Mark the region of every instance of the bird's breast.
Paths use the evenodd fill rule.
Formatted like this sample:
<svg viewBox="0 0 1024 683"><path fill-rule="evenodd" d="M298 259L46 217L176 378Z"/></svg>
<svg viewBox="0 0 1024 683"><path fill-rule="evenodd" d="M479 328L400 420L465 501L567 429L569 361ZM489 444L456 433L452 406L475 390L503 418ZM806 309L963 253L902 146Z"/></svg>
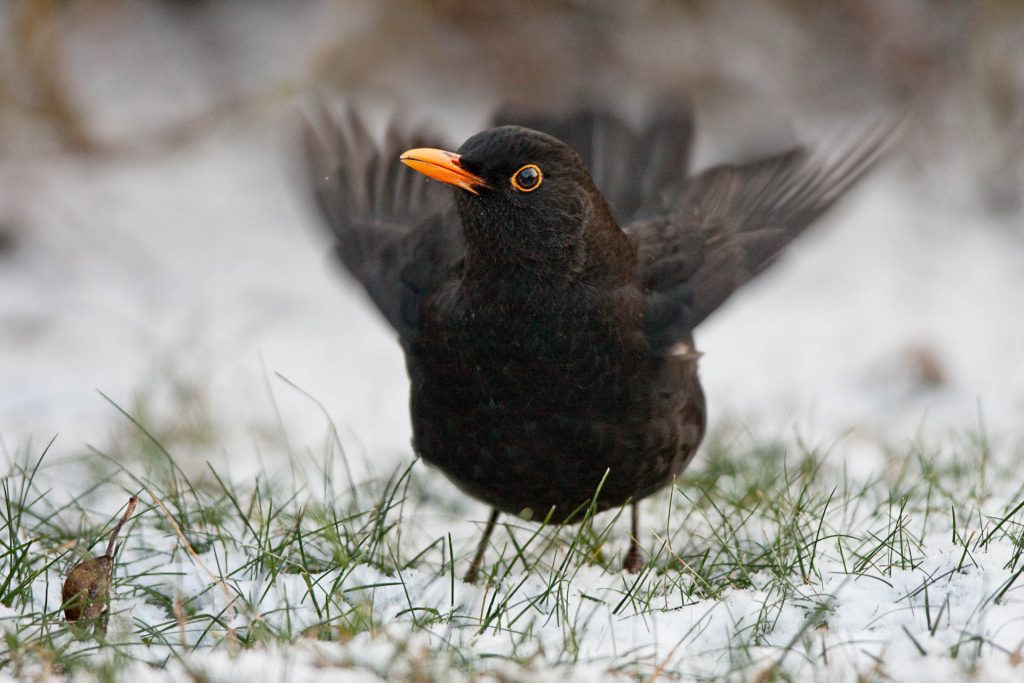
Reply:
<svg viewBox="0 0 1024 683"><path fill-rule="evenodd" d="M410 380L414 446L425 461L439 468L463 490L497 508L517 514L529 509L541 516L554 505L566 515L588 499L602 485L600 507L618 505L658 489L689 460L703 431L703 400L696 380L695 361L651 354L644 337L641 295L626 288L608 291L535 291L494 298L467 296L456 282L431 296L422 312L418 339L406 346Z"/></svg>
<svg viewBox="0 0 1024 683"><path fill-rule="evenodd" d="M520 287L486 296L457 290L443 293L425 307L419 339L412 349L421 384L413 390L424 389L466 409L485 409L550 412L586 410L592 412L621 411L629 404L646 352L642 329L641 296L625 289L603 292L585 289L548 289Z"/></svg>

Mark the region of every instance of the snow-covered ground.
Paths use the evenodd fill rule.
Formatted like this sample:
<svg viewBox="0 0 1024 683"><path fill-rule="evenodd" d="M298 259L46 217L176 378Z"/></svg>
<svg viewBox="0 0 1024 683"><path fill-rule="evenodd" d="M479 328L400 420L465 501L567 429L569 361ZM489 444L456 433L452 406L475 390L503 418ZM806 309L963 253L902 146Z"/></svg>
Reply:
<svg viewBox="0 0 1024 683"><path fill-rule="evenodd" d="M125 148L88 155L7 145L0 159L0 226L11 233L11 246L0 251L0 448L6 463L36 457L55 433L50 462L82 454L87 443L105 449L128 424L111 402L160 424L175 424L195 412L205 435L174 453L188 472L203 471L207 461L239 482L288 469L288 454L320 453L332 420L360 480L382 476L411 458L403 361L392 336L357 286L331 262L297 155L298 111L310 94L298 88L260 98L172 146ZM838 440L829 464L866 482L885 470L888 459L922 441L943 444L955 435L983 431L1011 480L1024 434L1024 220L1018 212L994 212L979 196L972 155L993 137L936 126L955 151L928 156L916 139L847 197L773 269L735 297L697 332L713 430L746 433L744 444L778 441L824 447ZM901 680L962 680L961 660L943 656L966 631L982 635L976 674L991 681L1019 676L1024 630L1019 596L995 605L985 601L1015 572L1008 545L975 553L971 569L961 572L963 547L941 524L921 528L924 562L880 580L853 577L832 557L806 593L782 604L758 650L766 667L804 630L813 605L827 598L831 615L820 643L829 656L792 652L780 668L808 681L848 678L877 658L879 674ZM139 664L124 680L180 679L194 666L224 680L361 680L386 675L397 648L430 650L444 637L478 655L509 653L511 635L436 627L432 636L411 625L410 603L445 610L455 603L474 614L492 598L487 588L456 585L426 569L410 569L399 584L367 565L345 575L345 586L392 583L375 591L372 610L384 629L343 644L307 640L242 651L209 643L161 671ZM586 566L564 586L568 611L580 625L579 665L555 673L590 681L633 659L655 664L643 670L714 676L733 669L727 653L742 624L756 623L772 600L764 577L715 599L667 602L660 611L622 617L609 611L629 578ZM126 30L125 39L105 43L103 27L91 26L71 45L80 96L100 137L127 141L199 111L216 95L217 80L195 86L188 77L206 70L201 38L150 9L135 25L123 15L106 30ZM326 2L300 12L217 4L216 26L228 31L224 69L273 82L290 78L348 31L359 41L372 4L343 9ZM417 466L430 493L450 500L434 509L425 504L424 538L451 528L457 553L467 557L483 509ZM739 143L721 136L729 117L704 100L709 126L698 128L700 161L720 160ZM564 663L565 629L553 621L536 627L537 663ZM111 625L129 640L139 622L158 623L167 615L134 597ZM306 590L299 575L282 575L256 604L268 611ZM59 500L75 500L78 471L44 468L38 486L56 488ZM949 574L930 597L931 611L948 599L942 628L922 628L922 582ZM449 115L442 127L464 138L485 118L486 102ZM202 595L210 580L186 555L178 554L183 595ZM399 67L390 60L368 106L386 116ZM1010 480L983 502L989 515L1012 507L1021 482ZM94 501L97 524L114 515L124 497L120 486ZM41 580L36 609L59 604L58 571ZM170 92L132 85L142 65L160 70ZM296 633L317 618L309 606L288 604ZM135 551L174 540L148 526ZM525 594L539 593L546 576L514 576ZM245 69L238 66L266 38L270 55ZM436 99L424 107L428 117L445 111ZM475 80L456 101L474 101ZM225 596L208 590L211 612ZM656 520L665 499L647 506ZM223 557L225 574L240 557ZM5 623L17 616L0 606Z"/></svg>

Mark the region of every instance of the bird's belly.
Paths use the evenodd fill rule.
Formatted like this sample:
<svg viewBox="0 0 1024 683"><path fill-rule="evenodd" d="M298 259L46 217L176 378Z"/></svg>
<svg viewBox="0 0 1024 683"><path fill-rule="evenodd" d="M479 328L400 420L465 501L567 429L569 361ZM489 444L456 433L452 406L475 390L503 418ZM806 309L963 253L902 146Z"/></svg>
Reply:
<svg viewBox="0 0 1024 683"><path fill-rule="evenodd" d="M679 442L677 404L695 396L685 373L664 373L664 362L608 348L594 354L562 354L551 348L509 354L477 345L472 352L450 350L445 358L410 359L411 405L416 450L428 462L438 467L465 492L501 510L535 519L545 519L554 506L552 521L564 521L600 491L598 506L602 509L643 497L664 485L686 462L703 434L703 397L699 407L699 428L690 429L692 445Z"/></svg>

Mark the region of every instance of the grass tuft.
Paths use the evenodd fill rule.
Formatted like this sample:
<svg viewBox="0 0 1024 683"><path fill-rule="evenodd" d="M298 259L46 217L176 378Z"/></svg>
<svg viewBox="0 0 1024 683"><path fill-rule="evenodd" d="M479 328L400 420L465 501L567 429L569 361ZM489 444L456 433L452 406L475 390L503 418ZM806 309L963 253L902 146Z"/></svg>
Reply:
<svg viewBox="0 0 1024 683"><path fill-rule="evenodd" d="M505 518L492 538L478 587L458 580L479 528L449 504L438 504L439 476L413 460L365 481L355 481L333 424L318 458L292 450L286 471L241 479L213 462L192 463L207 436L155 425L117 406L139 440L119 438L73 459L54 460L50 446L20 452L0 479L0 627L4 637L0 671L8 675L87 674L104 681L170 669L197 678L216 677L209 653L306 652L315 644L317 666L349 668L391 680L521 678L545 670L647 680L662 676L709 680L821 680L835 675L880 678L903 648L915 657L942 660L967 677L984 678L992 660L1019 658L1020 644L1007 640L1024 584L1024 496L1013 452L983 434L969 433L939 447L923 440L887 448L883 467L851 475L857 448L843 440L823 448L801 443L756 443L738 430L721 429L710 437L699 465L663 494L642 503L648 563L636 576L620 572L630 521L620 512L580 508L580 524L558 527ZM89 639L71 631L60 616L60 577L107 539L114 514L126 495L139 495L140 505L114 571L109 632Z"/></svg>

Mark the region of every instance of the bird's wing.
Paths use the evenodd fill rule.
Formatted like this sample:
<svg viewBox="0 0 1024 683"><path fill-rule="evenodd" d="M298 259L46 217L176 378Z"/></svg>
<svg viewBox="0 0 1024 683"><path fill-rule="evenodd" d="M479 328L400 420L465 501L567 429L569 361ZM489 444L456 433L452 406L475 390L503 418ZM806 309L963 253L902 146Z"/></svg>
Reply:
<svg viewBox="0 0 1024 683"><path fill-rule="evenodd" d="M429 186L422 177L405 169L399 162L399 155L407 149L426 146L428 140L422 133L404 134L396 124L389 125L381 142L375 141L358 115L350 110L336 117L324 110L308 118L304 131L305 153L315 189L316 200L336 241L336 253L344 265L364 288L404 343L415 335L421 299L443 281L452 266L462 258L462 244L452 200L441 188Z"/></svg>
<svg viewBox="0 0 1024 683"><path fill-rule="evenodd" d="M742 165L724 165L709 169L688 180L671 212L626 226L637 245L642 282L647 293L647 334L653 349L664 353L679 341L689 339L694 327L720 306L736 290L770 265L787 245L823 213L873 165L892 136L891 128L868 136L829 159L817 159L800 148Z"/></svg>
<svg viewBox="0 0 1024 683"><path fill-rule="evenodd" d="M666 210L678 193L687 173L692 137L692 113L689 106L680 104L658 108L636 129L615 115L598 109L583 108L563 117L533 115L506 108L495 116L494 125L515 124L541 131L564 142L580 155L597 187L608 202L620 224Z"/></svg>

